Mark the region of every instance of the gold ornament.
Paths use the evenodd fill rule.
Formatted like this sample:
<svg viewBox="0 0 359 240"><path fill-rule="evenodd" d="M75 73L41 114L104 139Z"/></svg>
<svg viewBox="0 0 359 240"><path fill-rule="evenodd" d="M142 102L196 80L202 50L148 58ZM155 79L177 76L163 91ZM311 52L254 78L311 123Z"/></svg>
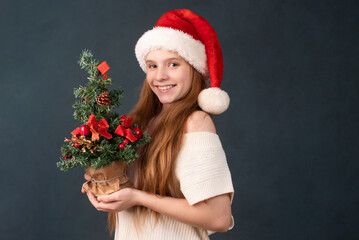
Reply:
<svg viewBox="0 0 359 240"><path fill-rule="evenodd" d="M86 152L89 151L90 153L94 153L92 152L97 151L98 147L91 141L86 139L85 136L81 136L78 138L75 136L73 136L71 140L67 138L65 138L64 142L70 142L70 145L73 146L74 146L75 143L79 144L80 146L84 146L81 149L82 152Z"/></svg>

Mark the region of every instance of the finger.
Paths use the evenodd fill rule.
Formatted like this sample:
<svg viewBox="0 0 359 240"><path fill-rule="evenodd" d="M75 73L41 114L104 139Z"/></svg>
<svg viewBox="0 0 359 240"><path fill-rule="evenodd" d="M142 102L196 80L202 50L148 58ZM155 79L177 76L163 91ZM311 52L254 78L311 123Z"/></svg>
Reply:
<svg viewBox="0 0 359 240"><path fill-rule="evenodd" d="M87 182L86 182L82 185L81 192L83 193L87 192L86 191L84 187Z"/></svg>
<svg viewBox="0 0 359 240"><path fill-rule="evenodd" d="M112 202L119 201L122 199L119 199L119 191L113 193L112 194L106 195L99 195L97 198L98 201L101 202L109 203Z"/></svg>
<svg viewBox="0 0 359 240"><path fill-rule="evenodd" d="M85 173L84 176L84 177L87 181L91 181L92 178L91 175Z"/></svg>
<svg viewBox="0 0 359 240"><path fill-rule="evenodd" d="M96 209L100 206L98 206L99 204L99 203L95 197L93 193L89 192L87 192L87 195L89 200Z"/></svg>
<svg viewBox="0 0 359 240"><path fill-rule="evenodd" d="M114 202L110 203L99 202L99 203L95 205L95 207L98 211L111 212L116 212L116 208L118 204Z"/></svg>
<svg viewBox="0 0 359 240"><path fill-rule="evenodd" d="M101 195L97 197L97 200L100 202L108 203L113 202L115 201L113 197L109 195Z"/></svg>
<svg viewBox="0 0 359 240"><path fill-rule="evenodd" d="M114 203L108 203L100 202L98 206L98 210L100 211L113 212L117 212L117 210L115 210L119 207L118 203L112 202Z"/></svg>

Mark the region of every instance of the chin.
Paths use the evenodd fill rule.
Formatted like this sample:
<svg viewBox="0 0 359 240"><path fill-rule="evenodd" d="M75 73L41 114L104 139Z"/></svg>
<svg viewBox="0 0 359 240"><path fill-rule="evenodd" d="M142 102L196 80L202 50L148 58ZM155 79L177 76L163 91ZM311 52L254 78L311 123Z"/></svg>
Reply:
<svg viewBox="0 0 359 240"><path fill-rule="evenodd" d="M171 98L167 98L169 97L163 98L164 97L161 98L157 96L159 100L162 104L169 104L173 102L175 101Z"/></svg>
<svg viewBox="0 0 359 240"><path fill-rule="evenodd" d="M159 101L163 104L170 104L174 102L172 101L161 101L161 100Z"/></svg>

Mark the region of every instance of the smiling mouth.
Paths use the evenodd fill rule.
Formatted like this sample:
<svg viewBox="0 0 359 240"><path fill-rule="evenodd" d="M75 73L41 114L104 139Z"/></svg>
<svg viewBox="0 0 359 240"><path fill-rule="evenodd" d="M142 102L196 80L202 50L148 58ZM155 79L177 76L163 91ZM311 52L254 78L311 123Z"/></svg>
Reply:
<svg viewBox="0 0 359 240"><path fill-rule="evenodd" d="M177 85L167 85L165 86L157 86L157 88L161 91L166 91L170 89L171 89Z"/></svg>

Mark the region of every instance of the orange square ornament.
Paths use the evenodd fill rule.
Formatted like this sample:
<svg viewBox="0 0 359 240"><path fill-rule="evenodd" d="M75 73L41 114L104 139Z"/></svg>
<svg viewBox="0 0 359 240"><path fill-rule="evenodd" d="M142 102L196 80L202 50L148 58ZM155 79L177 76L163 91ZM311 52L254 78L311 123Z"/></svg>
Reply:
<svg viewBox="0 0 359 240"><path fill-rule="evenodd" d="M102 73L100 74L105 74L110 68L106 62L105 60L104 62L100 63L97 67L97 69Z"/></svg>

